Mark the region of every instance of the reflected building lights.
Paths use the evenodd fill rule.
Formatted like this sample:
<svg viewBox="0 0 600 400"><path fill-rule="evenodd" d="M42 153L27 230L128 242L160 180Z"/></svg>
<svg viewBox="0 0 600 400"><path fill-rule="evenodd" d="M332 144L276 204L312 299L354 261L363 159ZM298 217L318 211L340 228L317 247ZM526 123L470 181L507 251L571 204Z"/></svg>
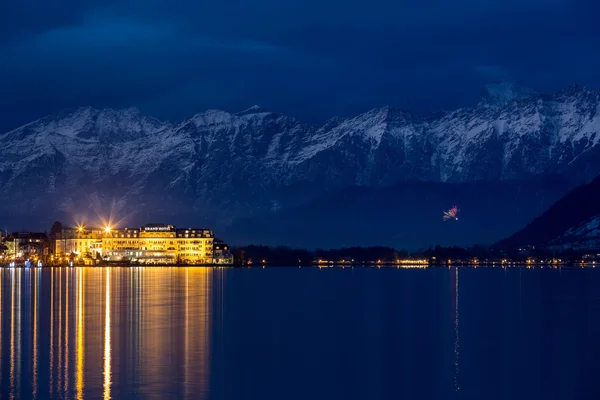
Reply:
<svg viewBox="0 0 600 400"><path fill-rule="evenodd" d="M20 386L22 374L21 370L22 356L22 343L21 337L22 327L21 323L22 313L22 294L21 279L23 272L21 269L17 274L17 306L16 317L17 321L16 326L16 338L17 336L16 345L16 368L15 372L17 376L15 380L16 384L15 390L17 394L17 398L20 392L21 384Z"/></svg>
<svg viewBox="0 0 600 400"><path fill-rule="evenodd" d="M142 301L141 296L141 285L143 268L139 267L134 267L130 272L130 286L131 292L129 319L131 330L130 340L128 346L131 351L131 357L132 361L131 372L134 382L140 382L140 375L142 363L142 355L140 350L143 345L143 339L141 333L143 324L142 313L144 309L141 305Z"/></svg>
<svg viewBox="0 0 600 400"><path fill-rule="evenodd" d="M3 316L6 324L0 324L0 340L5 340L5 347L0 346L4 360L3 394L8 398L64 398L83 399L91 396L107 399L125 397L130 393L121 393L120 379L131 380L143 398L158 392L173 390L182 397L200 399L207 398L209 392L212 344L212 323L218 323L222 303L213 301L212 296L219 296L219 287L224 283L220 272L206 268L173 268L169 270L145 268L125 271L119 268L89 269L53 268L35 273L22 269L5 270L6 284L0 286L0 321ZM125 374L112 376L112 350L117 354L130 353L131 365L115 359L115 371ZM165 372L165 368L173 368L179 379L174 389L174 383ZM119 296L112 301L110 297L123 292L131 294L125 301ZM113 330L116 340L112 341Z"/></svg>
<svg viewBox="0 0 600 400"><path fill-rule="evenodd" d="M192 340L197 343L191 343L193 353L197 358L199 364L191 369L198 375L199 393L193 393L196 397L202 399L207 398L209 389L210 371L211 334L212 304L211 282L213 269L199 268L195 268L191 270L192 277L190 287L198 292L191 292L192 299L198 299L197 303L193 305L192 309L198 311L196 315L190 315L188 321L199 323L199 327L189 326L192 333L198 332L192 336ZM187 322L188 326L191 323Z"/></svg>
<svg viewBox="0 0 600 400"><path fill-rule="evenodd" d="M83 291L83 277L84 269L79 269L77 275L77 335L76 333L77 341L77 356L76 379L76 396L78 400L83 400L83 395L84 379L83 375L84 367L84 329L83 310L84 306Z"/></svg>
<svg viewBox="0 0 600 400"><path fill-rule="evenodd" d="M57 337L58 343L58 364L57 369L58 373L57 382L57 388L59 391L62 386L62 374L61 370L62 362L62 304L62 267L58 271L59 290L58 297L58 333Z"/></svg>
<svg viewBox="0 0 600 400"><path fill-rule="evenodd" d="M202 268L186 268L183 276L185 299L183 306L184 333L183 342L183 374L184 378L183 397L188 398L203 399L207 398L209 389L209 380L211 341L211 323L212 316L211 287L212 269Z"/></svg>
<svg viewBox="0 0 600 400"><path fill-rule="evenodd" d="M143 301L142 305L144 326L147 323L154 327L153 331L141 330L142 342L140 349L142 360L140 375L153 382L154 390L162 391L167 389L170 384L163 379L164 365L176 355L175 348L181 351L184 345L185 324L184 317L185 307L183 295L184 291L183 281L178 283L182 290L180 307L177 308L182 314L174 314L171 306L172 302L173 290L175 283L173 275L179 276L178 271L183 271L183 269L166 268L161 271L153 268L144 268L143 291ZM173 346L172 341L173 324L180 322L179 331L179 343ZM182 353L178 368L184 368L184 357ZM143 396L148 397L152 396L152 392L146 392ZM165 321L161 324L153 324L157 321Z"/></svg>
<svg viewBox="0 0 600 400"><path fill-rule="evenodd" d="M454 296L453 300L454 320L454 331L455 335L454 350L454 367L455 365L453 381L454 379L454 389L456 393L460 390L459 379L458 380L459 374L459 268L455 267L454 270Z"/></svg>
<svg viewBox="0 0 600 400"><path fill-rule="evenodd" d="M110 278L109 269L106 269L106 288L105 311L105 322L104 353L104 367L103 374L104 378L103 391L103 396L104 400L111 399L110 389L111 391L111 340L110 333L111 335L110 318Z"/></svg>
<svg viewBox="0 0 600 400"><path fill-rule="evenodd" d="M11 304L11 336L10 341L11 345L10 356L10 391L9 398L14 399L19 397L20 390L21 370L21 283L21 276L22 270L14 271L13 269L12 274L12 282L11 295L12 299Z"/></svg>
<svg viewBox="0 0 600 400"><path fill-rule="evenodd" d="M53 334L54 330L54 315L53 311L54 307L54 276L55 272L53 268L51 271L51 281L50 288L51 286L50 313L50 335L49 358L49 393L53 393L54 359L54 338Z"/></svg>
<svg viewBox="0 0 600 400"><path fill-rule="evenodd" d="M10 384L10 389L9 398L14 400L15 396L14 390L15 384L15 319L15 292L16 288L15 279L15 271L13 268L11 271L11 316L10 320L11 324L10 339L10 376L9 380Z"/></svg>
<svg viewBox="0 0 600 400"><path fill-rule="evenodd" d="M66 396L68 392L69 376L69 311L70 305L69 292L69 288L71 280L72 269L68 269L65 274L65 339L64 364L63 366L64 370L64 374L63 391Z"/></svg>
<svg viewBox="0 0 600 400"><path fill-rule="evenodd" d="M189 372L189 317L189 270L190 269L186 268L185 273L185 315L184 319L185 323L184 342L184 364L185 378L184 380L185 390L184 390L186 398L190 396L189 389L189 379L190 381Z"/></svg>
<svg viewBox="0 0 600 400"><path fill-rule="evenodd" d="M4 278L2 275L4 274L4 270L0 269L0 278L2 278L2 282L0 282L0 387L2 387L3 375L2 363L3 357L3 343L2 338L3 328L2 330L3 324L3 309L4 305L3 292L3 288Z"/></svg>

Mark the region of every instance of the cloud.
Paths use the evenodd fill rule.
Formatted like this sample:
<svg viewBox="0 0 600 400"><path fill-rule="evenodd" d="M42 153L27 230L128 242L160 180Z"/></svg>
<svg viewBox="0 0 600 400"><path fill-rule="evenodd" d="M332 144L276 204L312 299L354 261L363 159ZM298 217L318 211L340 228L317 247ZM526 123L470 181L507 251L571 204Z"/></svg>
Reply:
<svg viewBox="0 0 600 400"><path fill-rule="evenodd" d="M4 89L0 102L8 114L22 115L22 108L39 109L32 104L51 104L57 109L89 104L99 107L122 107L139 104L173 90L200 75L209 79L217 77L222 81L227 79L224 73L236 73L229 66L238 66L242 63L264 66L277 58L290 58L290 53L284 47L249 39L191 35L181 26L171 23L150 23L112 15L103 11L83 16L78 23L54 28L25 37L22 41L4 46L5 62L0 67L0 84Z"/></svg>
<svg viewBox="0 0 600 400"><path fill-rule="evenodd" d="M52 47L65 46L88 47L94 48L98 46L109 47L123 45L137 45L145 42L160 43L173 38L176 32L176 27L168 25L153 25L116 18L95 17L84 20L82 24L60 27L46 31L33 39L33 46Z"/></svg>
<svg viewBox="0 0 600 400"><path fill-rule="evenodd" d="M183 0L176 4L163 0L59 0L43 4L27 0L0 4L0 52L4 60L0 65L0 131L62 108L89 104L98 107L140 106L145 111L172 119L181 119L204 108L240 109L256 103L315 122L335 114L347 115L384 104L403 106L421 114L475 103L483 85L491 80L512 79L539 90L552 90L572 81L599 87L600 45L599 25L592 22L599 5L588 0L507 0L502 2L474 0L424 0L420 1L362 0L347 3L339 0L274 0L202 2Z"/></svg>

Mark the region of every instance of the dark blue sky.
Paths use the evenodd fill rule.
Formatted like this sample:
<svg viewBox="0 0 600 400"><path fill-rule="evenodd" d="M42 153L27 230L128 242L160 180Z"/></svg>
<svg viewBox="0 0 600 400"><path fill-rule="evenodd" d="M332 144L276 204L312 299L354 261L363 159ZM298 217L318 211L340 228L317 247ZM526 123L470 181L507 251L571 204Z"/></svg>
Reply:
<svg viewBox="0 0 600 400"><path fill-rule="evenodd" d="M237 111L256 104L315 123L334 115L347 115L388 104L423 113L475 103L484 84L496 80L514 80L540 91L553 90L571 83L600 87L600 7L595 0L386 0L254 0L183 1L137 0L125 1L99 0L7 1L0 1L0 132L64 108L91 105L97 107L138 107L144 112L164 119L179 120L210 107Z"/></svg>

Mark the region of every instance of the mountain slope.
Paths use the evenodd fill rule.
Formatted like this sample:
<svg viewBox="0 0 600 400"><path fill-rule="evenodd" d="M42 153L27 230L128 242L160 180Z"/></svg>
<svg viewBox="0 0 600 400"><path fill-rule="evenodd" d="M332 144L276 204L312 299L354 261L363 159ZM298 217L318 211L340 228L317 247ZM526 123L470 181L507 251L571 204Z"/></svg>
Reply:
<svg viewBox="0 0 600 400"><path fill-rule="evenodd" d="M548 210L532 221L524 228L496 245L498 247L515 247L527 245L533 245L542 246L561 243L576 242L578 238L590 234L594 227L594 221L600 214L600 175L590 183L579 186L551 206Z"/></svg>
<svg viewBox="0 0 600 400"><path fill-rule="evenodd" d="M586 220L570 229L562 235L552 240L549 244L553 247L558 247L576 249L583 249L587 250L594 249L600 249L600 215L597 215Z"/></svg>

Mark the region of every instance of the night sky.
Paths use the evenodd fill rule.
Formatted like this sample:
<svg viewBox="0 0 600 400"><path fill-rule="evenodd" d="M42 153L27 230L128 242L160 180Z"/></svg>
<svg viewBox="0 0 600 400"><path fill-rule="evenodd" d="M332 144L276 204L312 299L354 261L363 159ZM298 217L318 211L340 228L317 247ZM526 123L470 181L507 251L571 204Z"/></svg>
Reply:
<svg viewBox="0 0 600 400"><path fill-rule="evenodd" d="M176 1L141 0L123 1L99 0L7 1L0 1L0 133L60 109L86 105L117 108L135 106L156 117L177 121L211 107L237 112L254 104L316 123L334 115L348 115L383 105L399 106L420 114L475 104L485 83L501 80L515 81L539 91L554 90L572 83L600 87L600 6L596 0L444 0L394 1L370 0L348 1L334 0Z"/></svg>

